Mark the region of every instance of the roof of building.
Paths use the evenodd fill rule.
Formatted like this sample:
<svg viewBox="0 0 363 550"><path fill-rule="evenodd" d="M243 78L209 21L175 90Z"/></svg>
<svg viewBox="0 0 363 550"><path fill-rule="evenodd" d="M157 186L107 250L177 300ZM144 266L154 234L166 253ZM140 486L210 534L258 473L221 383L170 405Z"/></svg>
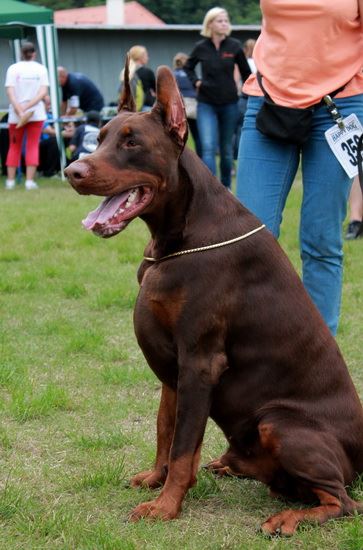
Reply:
<svg viewBox="0 0 363 550"><path fill-rule="evenodd" d="M107 25L107 9L105 4L98 6L54 11L54 21L56 25ZM156 26L165 25L163 21L135 0L124 3L124 20L122 21L120 16L120 22L114 21L113 24L134 25Z"/></svg>

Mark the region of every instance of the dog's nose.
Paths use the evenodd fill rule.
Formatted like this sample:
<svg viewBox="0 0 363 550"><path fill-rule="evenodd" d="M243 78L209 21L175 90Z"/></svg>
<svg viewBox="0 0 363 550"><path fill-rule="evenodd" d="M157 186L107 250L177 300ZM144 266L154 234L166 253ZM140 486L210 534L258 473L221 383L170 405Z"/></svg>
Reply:
<svg viewBox="0 0 363 550"><path fill-rule="evenodd" d="M90 169L89 165L85 162L81 161L75 161L66 168L64 172L66 176L70 181L72 183L81 183L87 179L90 175Z"/></svg>

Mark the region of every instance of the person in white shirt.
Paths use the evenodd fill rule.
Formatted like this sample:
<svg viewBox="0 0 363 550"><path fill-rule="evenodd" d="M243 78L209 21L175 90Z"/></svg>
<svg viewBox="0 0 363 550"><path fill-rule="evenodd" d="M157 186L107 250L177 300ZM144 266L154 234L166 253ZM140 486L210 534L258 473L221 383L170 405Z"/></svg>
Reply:
<svg viewBox="0 0 363 550"><path fill-rule="evenodd" d="M44 120L47 118L45 106L43 100L48 92L49 81L47 70L44 66L35 61L36 53L35 46L30 42L25 42L21 48L22 60L10 66L7 71L5 85L6 91L10 102L9 109L9 138L10 144L6 162L7 168L7 179L5 185L6 189L14 189L16 170L20 162L24 135L26 130L25 162L26 166L26 177L25 188L29 190L38 188L34 180L36 169L39 162L39 142Z"/></svg>

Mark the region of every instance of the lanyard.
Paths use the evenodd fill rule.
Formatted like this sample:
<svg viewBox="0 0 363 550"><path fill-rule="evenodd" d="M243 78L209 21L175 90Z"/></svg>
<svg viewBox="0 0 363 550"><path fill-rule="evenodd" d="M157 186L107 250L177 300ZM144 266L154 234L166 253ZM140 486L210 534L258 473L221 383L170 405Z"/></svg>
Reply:
<svg viewBox="0 0 363 550"><path fill-rule="evenodd" d="M332 95L326 95L323 97L323 101L325 102L327 109L335 122L341 130L344 129L344 120L331 96Z"/></svg>

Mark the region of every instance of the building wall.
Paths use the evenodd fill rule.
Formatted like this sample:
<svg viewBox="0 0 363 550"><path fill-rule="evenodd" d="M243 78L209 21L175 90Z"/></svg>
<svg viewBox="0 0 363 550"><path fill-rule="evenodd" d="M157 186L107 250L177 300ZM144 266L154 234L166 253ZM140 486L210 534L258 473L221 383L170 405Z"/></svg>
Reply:
<svg viewBox="0 0 363 550"><path fill-rule="evenodd" d="M124 63L125 55L129 48L136 44L142 44L148 49L150 60L148 66L154 70L161 64L165 64L171 67L174 55L179 51L190 52L196 41L200 40L199 28L177 28L173 27L162 29L104 29L94 28L84 29L58 28L59 64L64 66L70 71L82 72L91 78L103 93L106 104L116 100L119 80L119 75ZM12 63L11 50L7 41L0 39L0 47L1 71L0 77L4 83L6 68ZM246 27L234 29L232 36L238 39L243 43L247 38L257 38L259 31L256 26ZM0 107L4 108L8 104L3 86L0 86ZM28 38L32 39L34 35L30 33Z"/></svg>

